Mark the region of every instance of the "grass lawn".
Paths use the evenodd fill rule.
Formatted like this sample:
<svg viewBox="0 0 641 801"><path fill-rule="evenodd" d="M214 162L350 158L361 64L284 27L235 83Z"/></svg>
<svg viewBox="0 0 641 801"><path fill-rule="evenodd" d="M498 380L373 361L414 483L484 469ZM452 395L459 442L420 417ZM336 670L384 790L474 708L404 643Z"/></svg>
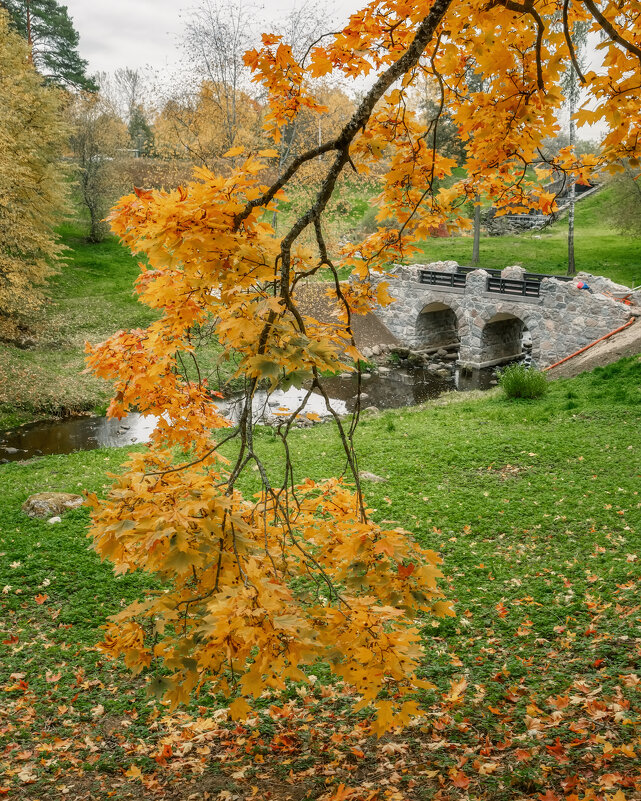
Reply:
<svg viewBox="0 0 641 801"><path fill-rule="evenodd" d="M610 202L610 191L606 188L576 205L575 236L575 257L577 270L606 276L627 286L641 285L641 237L632 237L618 233L604 224L604 211ZM519 264L532 272L562 274L567 272L567 217L541 231L498 237L482 236L480 247L480 267L501 269L507 265ZM447 239L432 239L425 242L423 248L426 261L432 261L453 259L464 265L470 265L472 253L472 236ZM417 257L411 261L423 260Z"/></svg>
<svg viewBox="0 0 641 801"><path fill-rule="evenodd" d="M455 800L632 801L641 797L641 675L641 518L639 434L641 427L641 363L637 357L551 386L548 395L537 401L506 401L498 391L480 398L458 396L421 407L365 417L358 432L359 467L388 479L366 487L367 499L377 519L395 520L443 555L448 596L456 602L456 618L425 622L426 659L424 673L437 687L425 694L426 716L413 727L376 741L363 736L363 715L350 713L351 700L339 684L292 688L280 697L261 698L253 726L233 725L206 695L173 714L145 697L145 677L134 677L93 650L105 618L154 583L138 573L117 578L86 546L87 511L73 510L57 525L26 518L19 508L29 494L45 490L102 492L108 483L103 472L118 470L127 450L103 450L0 465L0 793L14 799L236 799ZM290 442L300 477L324 477L343 468L331 424L294 432ZM280 469L279 445L270 430L261 430L257 441L271 471Z"/></svg>

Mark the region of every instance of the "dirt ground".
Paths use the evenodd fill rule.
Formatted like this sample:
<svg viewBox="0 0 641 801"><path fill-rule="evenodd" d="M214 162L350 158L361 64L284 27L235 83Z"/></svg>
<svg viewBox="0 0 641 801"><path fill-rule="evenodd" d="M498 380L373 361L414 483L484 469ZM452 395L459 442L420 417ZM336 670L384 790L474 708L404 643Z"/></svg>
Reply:
<svg viewBox="0 0 641 801"><path fill-rule="evenodd" d="M327 290L334 285L324 282L310 282L296 289L296 299L303 313L323 322L330 322L334 317L338 306L327 295ZM352 318L352 327L356 344L361 349L380 344L396 345L398 341L380 321L372 313L363 316L355 314Z"/></svg>
<svg viewBox="0 0 641 801"><path fill-rule="evenodd" d="M595 345L586 351L553 369L547 372L551 379L575 377L579 373L592 370L597 367L606 365L626 356L631 356L641 354L641 321L638 317L634 323L624 330L606 340Z"/></svg>

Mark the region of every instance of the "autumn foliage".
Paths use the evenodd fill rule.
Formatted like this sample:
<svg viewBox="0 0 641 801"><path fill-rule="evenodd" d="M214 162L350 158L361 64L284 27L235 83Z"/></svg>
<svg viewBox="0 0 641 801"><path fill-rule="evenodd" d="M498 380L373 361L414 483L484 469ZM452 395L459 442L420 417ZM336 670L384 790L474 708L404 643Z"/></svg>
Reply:
<svg viewBox="0 0 641 801"><path fill-rule="evenodd" d="M64 174L59 162L65 142L65 131L61 114L63 99L61 91L43 84L43 80L29 61L28 44L10 27L7 13L0 6L0 164L0 336L15 337L17 326L25 324L42 303L42 286L62 252L53 229L66 205Z"/></svg>
<svg viewBox="0 0 641 801"><path fill-rule="evenodd" d="M152 669L154 689L176 705L195 691L224 692L235 717L249 714L248 698L306 677L302 667L321 660L377 711L372 730L380 733L417 715L416 692L428 685L416 676L427 662L420 630L427 617L452 613L438 586L440 558L401 529L386 529L372 520L360 488L353 440L360 408L347 423L334 417L345 452L346 476L319 482L296 479L286 439L297 413L282 419L283 467L280 475L270 475L255 447L252 399L259 385L297 385L324 394L322 374L354 369L359 356L351 331L351 317L390 300L383 285L373 298L367 275L414 251L415 243L443 224L456 231L470 226L463 204L485 194L504 212L554 208L554 197L536 183L556 171L583 181L595 168L638 157L641 3L539 2L448 0L421 3L389 0L371 3L338 34L317 44L302 64L279 36L265 35L262 48L245 56L268 93L267 131L276 144L298 114L325 114L312 81L338 71L350 78L379 75L341 131L285 165L277 181L268 186L264 176L274 167L275 149L250 154L237 147L226 154L235 168L225 177L197 168L193 182L173 192L143 191L122 199L111 213L112 229L142 260L137 289L140 300L161 314L146 330L120 332L88 353L92 370L115 383L116 394L108 412L120 418L133 408L160 418L148 450L133 455L105 501L92 497L94 548L121 572L142 569L159 575L164 587L114 617L102 647L137 672ZM597 109L578 113L580 121L604 120L610 126L599 158L579 160L568 147L546 163L539 145L558 130L557 113L563 102L559 79L573 56L572 31L579 20L606 34L599 47L605 68L580 76ZM379 215L400 221L332 255L323 234L323 214L344 169L363 173L385 163ZM234 360L246 386L244 410L234 426L220 413L216 391L197 370L199 331L212 324L225 358ZM321 155L324 164L316 196L290 230L277 237L267 220L299 169ZM341 316L332 326L304 316L297 306L297 287L319 272L333 282ZM436 150L439 115L446 106L467 146L464 175L452 174L456 163ZM408 110L406 99L414 83L427 78L436 84L439 101L434 118L426 122ZM239 488L251 468L260 479L261 491L244 496ZM339 282L338 265L351 267L352 280ZM315 246L303 247L300 236L311 229ZM484 77L485 92L469 89L479 75Z"/></svg>

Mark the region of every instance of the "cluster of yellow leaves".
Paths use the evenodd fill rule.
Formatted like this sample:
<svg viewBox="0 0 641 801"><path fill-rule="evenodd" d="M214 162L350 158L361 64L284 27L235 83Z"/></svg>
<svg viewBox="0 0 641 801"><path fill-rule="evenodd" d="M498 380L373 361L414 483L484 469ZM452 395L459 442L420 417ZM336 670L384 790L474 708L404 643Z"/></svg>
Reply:
<svg viewBox="0 0 641 801"><path fill-rule="evenodd" d="M267 688L283 689L285 679L305 680L300 667L322 658L363 696L363 703L378 702L377 732L406 721L417 707L404 698L420 685L414 674L423 654L414 618L420 613L449 614L436 583L439 575L437 554L422 549L403 531L385 531L363 517L357 494L336 480L298 486L288 500L265 489L257 499L247 500L229 484L230 469L216 449L215 431L231 424L217 409L217 397L205 380L189 382L177 368L177 360L195 354L191 338L194 327L215 318L220 344L239 359L238 372L256 380L267 379L275 386L280 379L346 369L345 348L356 358L345 323L323 324L310 319L303 332L275 289L278 285L278 243L256 209L236 228L235 218L264 188L256 178L264 163L251 155L231 178L220 178L201 168L198 181L172 192L142 192L122 199L112 213L112 228L146 260L136 287L140 300L163 314L144 331L119 332L102 345L88 348L90 366L99 376L115 381L116 393L109 414L122 417L131 407L159 418L148 452L133 455L105 503L90 499L95 508L92 534L97 552L115 563L117 572L141 569L160 575L168 589L128 608L115 618L102 647L137 671L161 661L171 674L156 683L156 689L177 704L211 681L216 690L258 696ZM293 258L291 285L310 268L311 254L300 248ZM191 463L176 471L171 447L190 452ZM393 700L377 700L383 685L396 688ZM230 708L240 717L250 708L239 698ZM227 154L237 158L241 148Z"/></svg>

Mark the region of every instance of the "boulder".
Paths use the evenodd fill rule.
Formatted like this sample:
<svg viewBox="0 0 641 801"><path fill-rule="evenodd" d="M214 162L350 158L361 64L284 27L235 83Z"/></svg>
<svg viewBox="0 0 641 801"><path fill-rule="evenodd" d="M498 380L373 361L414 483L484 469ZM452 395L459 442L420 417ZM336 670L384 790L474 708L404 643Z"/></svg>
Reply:
<svg viewBox="0 0 641 801"><path fill-rule="evenodd" d="M73 509L77 508L83 504L84 498L81 496L69 493L51 492L42 492L30 496L25 502L22 507L22 511L32 518L49 518L60 516Z"/></svg>

